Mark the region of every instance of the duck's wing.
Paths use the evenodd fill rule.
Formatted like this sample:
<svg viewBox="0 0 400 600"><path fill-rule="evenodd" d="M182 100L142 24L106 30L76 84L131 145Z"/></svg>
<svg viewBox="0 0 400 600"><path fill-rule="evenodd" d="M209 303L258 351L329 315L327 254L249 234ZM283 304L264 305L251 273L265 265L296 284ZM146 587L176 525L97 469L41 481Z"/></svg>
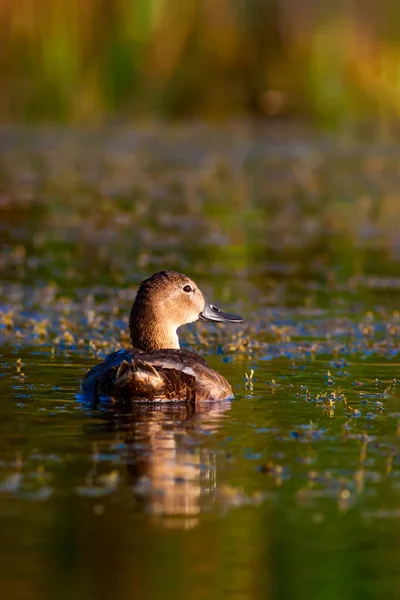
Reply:
<svg viewBox="0 0 400 600"><path fill-rule="evenodd" d="M170 349L147 352L142 352L131 359L131 364L123 367L117 374L114 388L120 390L121 396L129 393L131 397L154 401L170 401L174 400L189 401L198 401L221 400L232 396L232 388L222 375L210 368L206 361L197 355L187 350L174 350Z"/></svg>
<svg viewBox="0 0 400 600"><path fill-rule="evenodd" d="M209 370L210 368L206 361L199 356L187 350L181 349L164 349L148 352L140 352L140 359L150 363L154 366L164 369L172 369L184 372L191 375L196 376L197 372L202 371Z"/></svg>
<svg viewBox="0 0 400 600"><path fill-rule="evenodd" d="M199 375L198 370L210 369L205 360L186 350L163 349L147 352L134 350L126 356L115 371L112 393L120 399L130 399L156 402L181 401L196 401L197 380Z"/></svg>
<svg viewBox="0 0 400 600"><path fill-rule="evenodd" d="M224 399L232 395L232 389L226 380L218 373L210 368L205 360L189 351L168 349L147 352L134 349L132 350L121 350L108 356L104 362L91 369L87 374L82 382L80 391L84 398L96 406L103 399L113 399L117 401L141 400L155 402L170 401L219 400Z"/></svg>
<svg viewBox="0 0 400 600"><path fill-rule="evenodd" d="M116 400L131 401L159 402L180 401L194 401L196 397L196 377L190 373L185 372L183 368L172 368L165 365L161 366L146 360L140 356L132 358L131 362L123 361L116 371L113 385L112 394Z"/></svg>

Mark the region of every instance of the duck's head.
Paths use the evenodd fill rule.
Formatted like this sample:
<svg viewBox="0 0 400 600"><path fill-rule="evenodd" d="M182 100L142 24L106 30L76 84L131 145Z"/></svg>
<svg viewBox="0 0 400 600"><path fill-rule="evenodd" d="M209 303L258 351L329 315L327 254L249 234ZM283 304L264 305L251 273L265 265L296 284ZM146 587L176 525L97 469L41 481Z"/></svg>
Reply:
<svg viewBox="0 0 400 600"><path fill-rule="evenodd" d="M224 312L209 302L193 280L181 273L170 271L160 271L142 282L137 293L130 315L130 331L132 343L134 347L146 350L166 348L179 348L177 329L183 325L199 320L226 323L239 323L245 321L242 317Z"/></svg>

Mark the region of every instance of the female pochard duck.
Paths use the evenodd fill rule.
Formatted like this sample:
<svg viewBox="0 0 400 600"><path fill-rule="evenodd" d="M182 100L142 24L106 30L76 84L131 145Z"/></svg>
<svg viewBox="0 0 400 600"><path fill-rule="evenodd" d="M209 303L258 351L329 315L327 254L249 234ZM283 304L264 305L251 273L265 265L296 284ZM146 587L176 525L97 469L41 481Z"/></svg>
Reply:
<svg viewBox="0 0 400 600"><path fill-rule="evenodd" d="M183 274L171 271L162 271L153 275L141 283L131 310L129 323L130 335L133 348L121 350L108 356L104 362L91 369L84 378L80 390L83 395L92 399L96 403L103 397L107 397L116 403L138 401L156 402L167 401L199 401L222 400L232 396L232 388L223 376L209 367L203 358L187 350L180 349L177 329L183 325L199 320L226 323L239 323L244 321L242 317L226 313L208 303L203 294L192 280Z"/></svg>

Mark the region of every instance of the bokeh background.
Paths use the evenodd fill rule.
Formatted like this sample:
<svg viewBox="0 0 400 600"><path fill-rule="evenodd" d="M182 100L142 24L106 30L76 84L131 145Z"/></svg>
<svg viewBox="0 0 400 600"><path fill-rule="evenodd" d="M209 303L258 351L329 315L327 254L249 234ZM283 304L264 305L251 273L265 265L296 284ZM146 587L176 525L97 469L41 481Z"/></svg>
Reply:
<svg viewBox="0 0 400 600"><path fill-rule="evenodd" d="M400 9L396 0L323 2L316 0L188 0L184 2L157 0L71 0L3 0L0 6L3 59L0 63L1 168L3 239L9 244L4 267L16 278L15 264L24 264L33 244L38 255L28 273L59 280L112 281L120 285L163 265L188 270L201 277L212 273L218 260L225 265L218 272L250 274L290 286L297 275L319 274L325 283L373 274L395 274L398 270L400 217L397 137L400 87L398 20ZM292 264L289 270L275 266L280 260ZM93 257L88 274L87 252ZM58 270L48 265L64 261Z"/></svg>
<svg viewBox="0 0 400 600"><path fill-rule="evenodd" d="M3 120L56 120L80 122L96 122L116 116L134 120L139 115L171 117L199 116L217 118L233 115L298 116L314 118L317 123L327 126L350 125L356 121L373 118L382 125L396 117L400 108L399 27L400 10L397 0L340 0L336 2L313 0L189 0L184 2L160 0L70 0L2 0L0 7L2 58L0 65L0 113Z"/></svg>

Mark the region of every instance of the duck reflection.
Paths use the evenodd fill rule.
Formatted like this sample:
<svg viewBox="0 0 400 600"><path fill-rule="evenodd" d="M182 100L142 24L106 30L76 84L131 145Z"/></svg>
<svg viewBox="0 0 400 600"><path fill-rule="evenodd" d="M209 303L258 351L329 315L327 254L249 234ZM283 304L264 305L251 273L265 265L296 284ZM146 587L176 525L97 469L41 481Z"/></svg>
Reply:
<svg viewBox="0 0 400 600"><path fill-rule="evenodd" d="M217 474L216 469L216 452L202 445L202 437L216 431L221 427L224 416L232 404L228 401L210 403L158 405L136 405L130 415L117 414L107 420L107 429L117 432L117 441L118 461L126 466L129 482L139 506L167 527L179 527L190 528L197 524L200 513L211 508L215 499ZM110 486L113 480L111 476Z"/></svg>

